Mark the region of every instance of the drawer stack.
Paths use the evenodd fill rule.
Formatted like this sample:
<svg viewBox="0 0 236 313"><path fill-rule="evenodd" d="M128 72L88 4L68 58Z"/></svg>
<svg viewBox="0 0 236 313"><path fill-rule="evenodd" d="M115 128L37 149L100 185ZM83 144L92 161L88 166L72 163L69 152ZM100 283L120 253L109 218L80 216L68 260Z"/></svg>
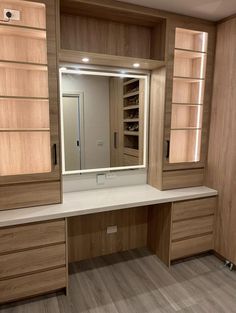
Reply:
<svg viewBox="0 0 236 313"><path fill-rule="evenodd" d="M172 260L190 256L196 254L208 251L213 249L213 232L214 216L216 205L216 197L206 198L187 201L175 202L172 207L172 220L171 243L170 256Z"/></svg>
<svg viewBox="0 0 236 313"><path fill-rule="evenodd" d="M66 287L67 278L66 261L66 234L65 219L53 221L37 223L11 227L4 228L0 229L0 303L16 300L53 291L61 289Z"/></svg>

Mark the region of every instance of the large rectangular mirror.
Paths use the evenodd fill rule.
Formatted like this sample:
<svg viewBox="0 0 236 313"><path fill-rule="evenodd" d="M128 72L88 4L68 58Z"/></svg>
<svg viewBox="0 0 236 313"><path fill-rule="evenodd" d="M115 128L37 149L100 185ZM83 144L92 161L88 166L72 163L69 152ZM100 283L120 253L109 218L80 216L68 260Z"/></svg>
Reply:
<svg viewBox="0 0 236 313"><path fill-rule="evenodd" d="M115 170L142 168L146 167L147 137L148 90L148 75L127 74L115 73L104 71L79 70L60 68L61 111L62 151L62 162L63 174L69 174Z"/></svg>

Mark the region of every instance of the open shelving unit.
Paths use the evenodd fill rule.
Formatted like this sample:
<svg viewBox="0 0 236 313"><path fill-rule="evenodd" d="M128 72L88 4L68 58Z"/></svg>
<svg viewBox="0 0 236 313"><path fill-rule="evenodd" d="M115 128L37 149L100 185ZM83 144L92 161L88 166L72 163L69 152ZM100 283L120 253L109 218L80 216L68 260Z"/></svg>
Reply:
<svg viewBox="0 0 236 313"><path fill-rule="evenodd" d="M60 49L59 58L61 63L82 63L82 59L85 57L90 59L90 64L121 67L128 68L132 68L134 63L140 63L140 68L149 70L157 68L165 65L166 18L155 16L149 16L140 12L124 10L118 6L111 7L101 3L85 3L85 1L73 0L60 0Z"/></svg>
<svg viewBox="0 0 236 313"><path fill-rule="evenodd" d="M169 163L199 162L201 157L201 145L202 129L203 111L204 99L205 79L207 55L207 45L208 37L207 33L198 31L180 28L176 28L174 59L174 74L173 81L172 104L170 139Z"/></svg>
<svg viewBox="0 0 236 313"><path fill-rule="evenodd" d="M128 78L123 80L123 161L124 165L137 165L142 164L143 156L143 114L144 98L143 100L144 92L144 83L139 79L132 79Z"/></svg>
<svg viewBox="0 0 236 313"><path fill-rule="evenodd" d="M7 7L7 8L21 11L21 21L0 22L0 29L0 99L0 176L28 174L51 172L50 124L49 117L49 102L48 79L46 24L46 13L45 4L18 0L13 1L2 1L0 5L0 11Z"/></svg>

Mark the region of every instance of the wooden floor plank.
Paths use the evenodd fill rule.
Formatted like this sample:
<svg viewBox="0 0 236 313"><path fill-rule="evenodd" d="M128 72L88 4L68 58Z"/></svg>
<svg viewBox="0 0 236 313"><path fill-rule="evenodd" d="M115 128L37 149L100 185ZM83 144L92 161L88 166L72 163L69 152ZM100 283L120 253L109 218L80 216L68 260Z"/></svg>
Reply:
<svg viewBox="0 0 236 313"><path fill-rule="evenodd" d="M69 293L67 297L63 294L59 293L6 305L0 307L0 313L174 313L178 312L187 313L236 313L236 272L224 267L222 262L212 255L208 255L201 257L196 257L180 263L175 264L169 269L154 255L150 254L146 249L137 249L82 261L70 265L69 286Z"/></svg>

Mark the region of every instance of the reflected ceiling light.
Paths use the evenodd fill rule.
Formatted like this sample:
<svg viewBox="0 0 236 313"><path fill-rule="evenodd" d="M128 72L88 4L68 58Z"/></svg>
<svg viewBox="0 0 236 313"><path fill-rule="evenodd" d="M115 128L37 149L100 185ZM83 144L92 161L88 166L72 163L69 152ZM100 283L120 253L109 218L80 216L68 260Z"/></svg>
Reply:
<svg viewBox="0 0 236 313"><path fill-rule="evenodd" d="M68 69L66 67L62 67L60 68L62 71L66 71Z"/></svg>
<svg viewBox="0 0 236 313"><path fill-rule="evenodd" d="M141 66L140 65L139 63L135 63L134 62L133 67L137 68Z"/></svg>
<svg viewBox="0 0 236 313"><path fill-rule="evenodd" d="M85 57L83 59L82 57L82 61L85 63L88 63L89 62L89 58Z"/></svg>

